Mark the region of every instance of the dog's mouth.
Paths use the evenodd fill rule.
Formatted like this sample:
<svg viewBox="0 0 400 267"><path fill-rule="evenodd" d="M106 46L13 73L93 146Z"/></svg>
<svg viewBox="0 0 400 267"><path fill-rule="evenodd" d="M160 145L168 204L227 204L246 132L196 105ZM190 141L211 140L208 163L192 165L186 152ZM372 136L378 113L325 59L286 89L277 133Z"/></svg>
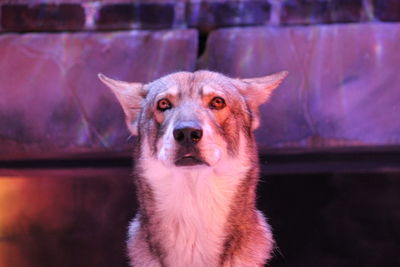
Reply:
<svg viewBox="0 0 400 267"><path fill-rule="evenodd" d="M192 154L185 154L184 156L179 158L175 161L175 165L178 166L186 166L205 165L209 165L202 159Z"/></svg>

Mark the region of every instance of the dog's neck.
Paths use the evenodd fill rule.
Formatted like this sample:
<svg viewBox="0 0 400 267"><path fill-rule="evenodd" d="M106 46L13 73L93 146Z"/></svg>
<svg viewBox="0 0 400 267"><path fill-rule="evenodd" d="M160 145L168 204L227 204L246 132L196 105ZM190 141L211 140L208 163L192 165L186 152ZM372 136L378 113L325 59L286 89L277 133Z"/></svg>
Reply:
<svg viewBox="0 0 400 267"><path fill-rule="evenodd" d="M159 239L166 251L165 263L169 266L176 266L177 262L183 266L217 266L222 252L227 233L227 220L233 203L233 199L238 187L245 177L250 167L248 160L244 160L239 157L223 161L212 167L203 166L197 167L168 167L159 161L147 159L143 161L141 166L145 178L153 193L155 211L152 219L159 222Z"/></svg>

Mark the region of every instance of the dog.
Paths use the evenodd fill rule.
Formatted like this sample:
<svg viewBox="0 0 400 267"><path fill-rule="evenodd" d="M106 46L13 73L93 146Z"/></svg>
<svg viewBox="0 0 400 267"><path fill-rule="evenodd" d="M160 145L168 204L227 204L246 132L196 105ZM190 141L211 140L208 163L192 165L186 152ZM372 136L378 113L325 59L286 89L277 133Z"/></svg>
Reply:
<svg viewBox="0 0 400 267"><path fill-rule="evenodd" d="M219 73L203 70L193 72L179 72L168 75L147 84L125 82L111 79L102 74L98 75L100 80L111 89L119 101L125 114L126 123L131 133L137 137L134 165L134 174L139 206L138 213L130 224L127 245L131 266L140 267L170 267L263 266L271 258L274 242L270 227L261 212L256 209L256 185L259 178L258 155L253 132L259 125L259 106L266 101L287 75L285 71L259 78L245 79L233 79Z"/></svg>

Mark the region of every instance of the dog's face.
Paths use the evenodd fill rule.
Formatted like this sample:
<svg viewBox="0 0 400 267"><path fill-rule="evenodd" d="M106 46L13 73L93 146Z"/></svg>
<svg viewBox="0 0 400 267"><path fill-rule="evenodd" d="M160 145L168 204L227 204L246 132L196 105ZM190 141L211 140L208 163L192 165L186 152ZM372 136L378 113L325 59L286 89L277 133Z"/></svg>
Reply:
<svg viewBox="0 0 400 267"><path fill-rule="evenodd" d="M281 82L288 72L282 72L264 77L252 79L232 79L217 73L206 71L198 71L193 73L187 72L180 72L163 77L149 84L129 83L113 80L100 74L99 78L112 89L122 106L126 116L126 121L131 133L135 135L140 134L143 157L150 157L161 162L167 166L187 167L212 166L225 158L237 156L240 149L252 143L252 130L258 127L258 106L267 100L271 93Z"/></svg>

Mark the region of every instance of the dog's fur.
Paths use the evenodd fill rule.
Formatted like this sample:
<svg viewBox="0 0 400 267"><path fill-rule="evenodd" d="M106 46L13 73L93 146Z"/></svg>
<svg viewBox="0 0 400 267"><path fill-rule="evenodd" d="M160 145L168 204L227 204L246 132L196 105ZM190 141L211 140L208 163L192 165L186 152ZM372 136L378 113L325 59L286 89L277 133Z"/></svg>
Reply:
<svg viewBox="0 0 400 267"><path fill-rule="evenodd" d="M179 72L161 78L149 84L130 83L113 80L101 74L98 77L113 91L121 104L125 114L128 127L133 135L138 135L138 144L135 156L135 179L140 209L129 228L128 252L132 266L139 267L168 266L166 267L261 266L270 258L274 243L270 228L262 214L255 208L255 190L259 176L257 152L252 131L259 125L258 106L267 100L272 92L288 74L283 72L264 77L251 79L232 79L218 73L207 71Z"/></svg>

